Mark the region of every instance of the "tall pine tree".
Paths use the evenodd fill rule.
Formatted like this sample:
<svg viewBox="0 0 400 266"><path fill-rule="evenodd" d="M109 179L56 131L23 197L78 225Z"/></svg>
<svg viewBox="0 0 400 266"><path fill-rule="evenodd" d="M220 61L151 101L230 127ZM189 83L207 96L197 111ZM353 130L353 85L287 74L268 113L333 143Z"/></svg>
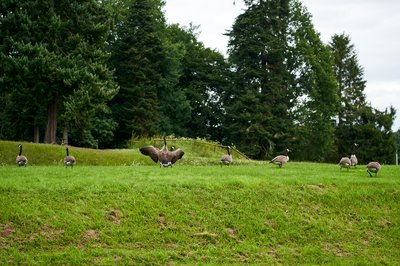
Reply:
<svg viewBox="0 0 400 266"><path fill-rule="evenodd" d="M112 73L106 66L108 56L103 46L110 30L110 25L109 15L99 2L87 0L85 1L7 1L1 5L0 26L1 37L0 41L2 65L0 75L0 87L5 88L9 93L10 99L8 108L9 112L8 118L22 117L17 126L29 128L46 127L44 142L53 143L57 141L57 126L59 122L66 128L75 127L82 131L89 130L93 125L89 122L95 113L94 108L106 108L105 103L112 98L116 92L117 88L112 79ZM22 108L23 112L18 111Z"/></svg>
<svg viewBox="0 0 400 266"><path fill-rule="evenodd" d="M117 141L120 145L133 136L151 136L159 132L158 123L160 116L160 110L157 99L158 87L163 78L166 56L166 52L163 45L162 32L165 28L165 21L162 11L161 13L162 2L157 0L133 0L127 12L127 16L123 20L118 22L116 38L111 47L112 51L111 66L116 69L116 75L120 90L118 94L114 99L111 106L116 120L118 122L117 135Z"/></svg>
<svg viewBox="0 0 400 266"><path fill-rule="evenodd" d="M226 129L233 143L252 157L262 159L270 157L290 146L297 146L294 153L310 160L323 160L333 144L333 127L330 119L335 113L337 101L336 92L336 85L328 50L321 42L318 35L314 30L308 12L304 9L299 1L282 0L278 1L260 0L258 1L245 1L248 7L246 11L237 18L229 35L229 57L233 65L235 85L229 91L224 99L228 120L226 124ZM302 152L306 147L309 152Z"/></svg>
<svg viewBox="0 0 400 266"><path fill-rule="evenodd" d="M354 45L352 44L349 36L344 34L334 34L329 45L334 61L335 74L339 85L338 95L340 100L340 105L338 113L338 123L335 134L337 149L340 156L349 155L352 151L353 143L357 143L360 145L357 151L357 155L361 163L367 163L371 160L377 160L388 163L392 163L394 159L395 147L393 132L391 130L395 114L395 109L391 107L382 112L370 106L366 101L366 97L364 92L366 85L363 69L358 62L357 54Z"/></svg>

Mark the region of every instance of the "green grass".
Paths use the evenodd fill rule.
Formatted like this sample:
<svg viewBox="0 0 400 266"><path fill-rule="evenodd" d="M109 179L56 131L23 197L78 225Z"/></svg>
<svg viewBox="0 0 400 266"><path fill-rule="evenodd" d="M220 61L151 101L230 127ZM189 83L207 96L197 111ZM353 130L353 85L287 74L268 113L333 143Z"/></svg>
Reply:
<svg viewBox="0 0 400 266"><path fill-rule="evenodd" d="M384 165L377 177L370 178L365 170L365 166L340 172L337 165L290 162L282 168L261 162L221 167L216 165L195 166L178 162L173 168L160 169L157 165L141 166L77 166L70 170L58 165L19 167L12 165L0 166L0 265L153 265L212 264L305 265L398 265L400 258L400 167Z"/></svg>
<svg viewBox="0 0 400 266"><path fill-rule="evenodd" d="M129 166L134 165L154 165L154 162L147 156L142 155L139 151L139 148L146 145L153 145L159 148L163 146L162 141L157 141L150 139L146 141L141 141L130 145L130 149L117 149L103 150L73 147L70 147L70 155L73 155L77 160L77 165ZM174 145L177 148L183 149L185 153L184 157L178 162L179 164L194 165L204 165L219 164L220 157L228 152L214 143L199 140L183 139L174 140L168 141L168 146ZM23 155L27 156L28 160L28 165L62 165L66 154L65 147L60 145L40 144L22 142L23 148ZM15 165L15 159L19 151L18 144L21 142L7 141L0 141L0 165ZM233 155L237 164L245 164L250 162L246 158L234 150Z"/></svg>

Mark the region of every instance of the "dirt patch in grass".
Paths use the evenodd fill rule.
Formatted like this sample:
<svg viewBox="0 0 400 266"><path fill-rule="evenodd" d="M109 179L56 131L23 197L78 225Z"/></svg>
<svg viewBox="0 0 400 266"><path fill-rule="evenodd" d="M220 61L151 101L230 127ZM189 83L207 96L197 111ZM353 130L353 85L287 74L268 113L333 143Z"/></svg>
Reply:
<svg viewBox="0 0 400 266"><path fill-rule="evenodd" d="M7 237L15 231L13 228L11 223L6 223L8 224L4 224L0 225L0 237L5 238Z"/></svg>
<svg viewBox="0 0 400 266"><path fill-rule="evenodd" d="M107 210L106 220L111 222L115 224L120 224L121 220L121 219L123 216L123 212L117 209L112 209L108 211Z"/></svg>
<svg viewBox="0 0 400 266"><path fill-rule="evenodd" d="M87 231L83 233L82 238L85 242L88 242L94 240L99 240L98 232L96 230L91 229L87 230Z"/></svg>
<svg viewBox="0 0 400 266"><path fill-rule="evenodd" d="M43 236L48 240L53 240L57 239L64 234L64 230L62 229L56 229L50 225L44 224L40 229L40 230L39 234Z"/></svg>
<svg viewBox="0 0 400 266"><path fill-rule="evenodd" d="M350 255L350 252L344 250L343 248L343 244L339 243L324 243L324 250L326 253L330 253L342 258L347 256Z"/></svg>
<svg viewBox="0 0 400 266"><path fill-rule="evenodd" d="M227 228L226 230L228 234L228 236L232 237L230 238L235 238L237 237L237 233L236 230L235 230L232 228Z"/></svg>
<svg viewBox="0 0 400 266"><path fill-rule="evenodd" d="M161 228L165 228L167 226L166 217L164 213L159 213L159 223Z"/></svg>
<svg viewBox="0 0 400 266"><path fill-rule="evenodd" d="M53 225L46 224L42 224L35 232L31 233L28 239L29 242L34 241L39 238L42 237L43 237L48 241L53 241L58 239L65 234L63 229L57 229L52 226Z"/></svg>
<svg viewBox="0 0 400 266"><path fill-rule="evenodd" d="M309 184L311 185L306 185L307 188L319 193L321 193L321 194L325 192L325 186L322 184Z"/></svg>

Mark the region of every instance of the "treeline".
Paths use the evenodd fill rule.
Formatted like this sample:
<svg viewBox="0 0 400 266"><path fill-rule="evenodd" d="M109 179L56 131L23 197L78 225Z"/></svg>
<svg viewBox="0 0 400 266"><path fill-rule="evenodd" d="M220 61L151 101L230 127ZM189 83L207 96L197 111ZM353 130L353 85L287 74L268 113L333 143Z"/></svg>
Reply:
<svg viewBox="0 0 400 266"><path fill-rule="evenodd" d="M192 25L188 27L166 23L163 11L164 1L160 0L87 0L57 1L5 0L0 3L0 100L0 139L54 143L64 141L77 146L107 148L124 146L129 139L165 134L178 136L207 138L226 144L232 144L252 158L267 159L289 147L292 151L291 157L300 160L336 162L340 156L351 155L353 143L360 144L357 154L361 162L377 160L383 163L394 163L395 139L391 131L396 111L392 106L381 112L366 102L363 69L358 62L357 53L348 34L335 34L327 45L322 42L311 21L311 16L299 0L245 0L246 10L237 17L228 33L229 40L227 57L197 41L197 27Z"/></svg>

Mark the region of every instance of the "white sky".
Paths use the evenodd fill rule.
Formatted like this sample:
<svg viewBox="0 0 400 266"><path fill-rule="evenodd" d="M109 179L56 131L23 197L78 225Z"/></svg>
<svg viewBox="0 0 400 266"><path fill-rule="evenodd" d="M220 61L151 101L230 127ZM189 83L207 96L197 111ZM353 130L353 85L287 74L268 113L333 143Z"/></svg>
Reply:
<svg viewBox="0 0 400 266"><path fill-rule="evenodd" d="M369 102L376 108L383 110L391 105L398 111L393 129L396 132L400 127L400 0L301 0L312 15L315 29L320 32L322 41L326 43L330 41L332 35L343 33L348 34L358 53L359 64L365 69L364 77L367 82L365 93ZM199 26L200 34L198 40L203 42L205 46L215 49L226 55L228 38L222 34L230 29L236 17L243 12L244 6L242 0L166 0L165 13L168 23L177 23L184 27L192 23Z"/></svg>

